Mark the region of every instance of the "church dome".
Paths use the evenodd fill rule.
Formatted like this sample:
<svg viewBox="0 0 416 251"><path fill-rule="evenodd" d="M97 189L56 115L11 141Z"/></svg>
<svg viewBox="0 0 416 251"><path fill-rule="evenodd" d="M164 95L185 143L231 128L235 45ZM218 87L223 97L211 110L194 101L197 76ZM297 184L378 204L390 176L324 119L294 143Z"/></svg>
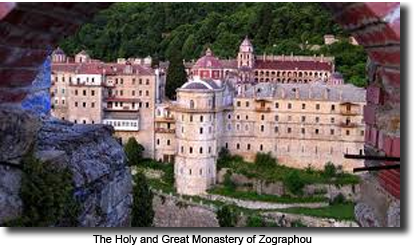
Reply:
<svg viewBox="0 0 416 251"><path fill-rule="evenodd" d="M222 65L219 59L213 55L212 51L208 48L206 51L205 55L199 59L197 61L194 66L194 68L212 68L217 69L222 68Z"/></svg>

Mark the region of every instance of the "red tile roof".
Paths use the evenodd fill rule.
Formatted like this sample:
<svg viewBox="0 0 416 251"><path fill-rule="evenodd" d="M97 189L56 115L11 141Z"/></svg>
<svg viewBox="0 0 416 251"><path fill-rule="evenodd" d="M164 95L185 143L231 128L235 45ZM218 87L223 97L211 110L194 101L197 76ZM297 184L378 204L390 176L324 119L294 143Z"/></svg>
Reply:
<svg viewBox="0 0 416 251"><path fill-rule="evenodd" d="M289 61L277 60L271 61L265 60L256 60L255 64L255 68L258 69L262 69L285 70L296 70L294 69L303 70L328 71L332 71L333 67L333 64L328 62L312 61Z"/></svg>
<svg viewBox="0 0 416 251"><path fill-rule="evenodd" d="M52 63L52 72L72 72L78 74L90 74L121 75L125 74L124 71L128 65L124 64L108 63L99 62L94 60L93 62L85 63ZM146 66L138 65L131 65L133 70L133 74L144 75L153 75L155 71L151 68Z"/></svg>

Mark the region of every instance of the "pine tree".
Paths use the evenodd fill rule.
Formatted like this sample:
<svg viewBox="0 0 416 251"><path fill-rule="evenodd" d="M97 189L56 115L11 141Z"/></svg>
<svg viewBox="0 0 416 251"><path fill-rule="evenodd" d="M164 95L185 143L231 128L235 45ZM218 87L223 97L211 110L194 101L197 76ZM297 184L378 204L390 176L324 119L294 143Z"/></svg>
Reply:
<svg viewBox="0 0 416 251"><path fill-rule="evenodd" d="M153 194L148 185L145 175L141 171L135 175L134 180L135 185L133 189L133 201L132 214L132 218L131 227L151 227L153 223L154 213L152 202L153 200Z"/></svg>
<svg viewBox="0 0 416 251"><path fill-rule="evenodd" d="M166 95L169 99L173 100L176 99L176 89L182 86L187 80L187 76L183 62L182 56L180 50L175 50L177 51L172 52L169 59L169 67L167 72L166 89Z"/></svg>
<svg viewBox="0 0 416 251"><path fill-rule="evenodd" d="M140 144L137 141L134 137L130 137L124 147L124 150L126 154L129 166L138 165L142 158L142 154L144 150L144 147Z"/></svg>

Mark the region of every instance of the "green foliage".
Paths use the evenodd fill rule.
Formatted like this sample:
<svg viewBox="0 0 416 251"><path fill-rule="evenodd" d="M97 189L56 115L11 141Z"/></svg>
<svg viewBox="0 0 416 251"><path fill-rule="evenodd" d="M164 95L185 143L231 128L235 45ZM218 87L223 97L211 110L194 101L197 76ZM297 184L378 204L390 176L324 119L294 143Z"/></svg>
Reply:
<svg viewBox="0 0 416 251"><path fill-rule="evenodd" d="M230 191L234 191L236 188L236 184L232 181L231 176L232 176L232 172L229 170L228 169L225 175L224 174L224 179L223 184L225 189Z"/></svg>
<svg viewBox="0 0 416 251"><path fill-rule="evenodd" d="M292 170L291 172L287 173L283 182L286 188L293 194L298 195L302 195L303 193L303 189L306 184L304 180L301 177L298 170Z"/></svg>
<svg viewBox="0 0 416 251"><path fill-rule="evenodd" d="M124 147L124 150L126 154L128 162L128 165L131 166L138 165L140 162L142 158L142 154L144 150L144 147L140 144L137 141L134 137L130 137Z"/></svg>
<svg viewBox="0 0 416 251"><path fill-rule="evenodd" d="M153 194L149 187L145 176L142 172L138 172L134 177L134 182L135 184L133 190L133 198L132 217L132 221L131 223L132 227L151 227L153 223L154 214L152 202L153 202Z"/></svg>
<svg viewBox="0 0 416 251"><path fill-rule="evenodd" d="M342 204L346 203L347 201L345 197L342 193L339 193L338 195L333 198L330 202L331 205L335 205Z"/></svg>
<svg viewBox="0 0 416 251"><path fill-rule="evenodd" d="M266 226L265 223L261 217L262 216L256 215L250 215L248 218L246 223L246 227L264 227Z"/></svg>
<svg viewBox="0 0 416 251"><path fill-rule="evenodd" d="M249 178L253 178L269 182L274 182L283 181L288 178L290 173L294 170L305 184L334 184L339 185L354 184L358 184L360 181L360 177L353 174L340 172L333 176L328 176L324 174L324 171L318 170L310 166L304 169L296 169L277 163L275 159L268 154L261 153L256 155L256 159L255 163L245 162L241 156L228 154L224 151L219 151L223 153L217 161L218 169L223 168L229 168L235 173L242 174Z"/></svg>
<svg viewBox="0 0 416 251"><path fill-rule="evenodd" d="M272 157L270 152L268 153L262 153L258 152L256 155L254 163L257 169L262 170L273 169L277 167L277 160L273 157Z"/></svg>
<svg viewBox="0 0 416 251"><path fill-rule="evenodd" d="M183 84L187 82L187 76L184 65L182 59L181 52L175 47L172 51L170 56L169 59L170 64L167 72L166 87L165 92L166 90L166 96L172 100L176 99L176 89L181 87Z"/></svg>
<svg viewBox="0 0 416 251"><path fill-rule="evenodd" d="M230 206L228 205L224 205L224 206L220 208L217 212L217 219L219 223L220 227L235 227L237 220L237 216Z"/></svg>
<svg viewBox="0 0 416 251"><path fill-rule="evenodd" d="M243 200L262 201L266 202L279 203L305 203L324 202L328 200L322 196L308 197L294 197L286 195L282 196L271 195L267 194L259 194L255 192L236 191L232 191L224 188L216 187L208 192L212 194L217 194L229 197L231 197Z"/></svg>
<svg viewBox="0 0 416 251"><path fill-rule="evenodd" d="M279 209L279 211L289 213L305 215L318 217L331 218L342 220L355 220L354 209L354 204L352 203L347 203L343 204L331 205L327 207L317 208L295 208Z"/></svg>
<svg viewBox="0 0 416 251"><path fill-rule="evenodd" d="M147 169L151 169L163 171L163 175L161 180L159 179L150 179L149 178L148 183L151 187L159 190L160 189L165 192L168 193L173 193L175 192L174 185L175 182L174 177L174 169L173 164L169 163L163 163L150 159L143 159L137 167L137 169L142 171Z"/></svg>
<svg viewBox="0 0 416 251"><path fill-rule="evenodd" d="M291 222L291 227L307 227L307 225L303 224L300 220L296 220L296 221Z"/></svg>
<svg viewBox="0 0 416 251"><path fill-rule="evenodd" d="M34 157L33 151L24 157L22 164L22 169L23 173L20 191L20 197L23 202L23 212L21 217L6 224L11 227L17 226L24 227L39 227L62 226L76 226L78 222L77 219L80 208L74 197L74 187L72 183L72 173L64 167L58 166L43 162Z"/></svg>
<svg viewBox="0 0 416 251"><path fill-rule="evenodd" d="M327 177L334 177L336 174L336 169L335 165L331 162L327 162L324 166L324 175Z"/></svg>

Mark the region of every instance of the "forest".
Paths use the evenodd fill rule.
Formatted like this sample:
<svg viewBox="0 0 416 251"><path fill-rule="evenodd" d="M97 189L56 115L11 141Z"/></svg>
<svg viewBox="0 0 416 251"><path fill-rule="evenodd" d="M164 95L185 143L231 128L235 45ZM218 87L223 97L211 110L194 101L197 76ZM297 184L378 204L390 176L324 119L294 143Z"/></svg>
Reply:
<svg viewBox="0 0 416 251"><path fill-rule="evenodd" d="M219 58L235 58L242 39L247 36L252 40L256 54L269 54L320 55L335 56L337 70L343 74L346 81L364 87L367 81L365 71L367 57L362 47L348 44L348 35L332 19L330 14L318 3L116 3L109 8L99 13L91 23L84 24L75 35L62 41L60 45L65 52L72 55L83 49L89 52L92 57L111 62L120 57L141 57L152 56L156 62L160 60L167 60L180 54L180 58L187 60L196 59L201 56L208 45ZM340 42L325 47L323 39L324 34L332 34L340 38Z"/></svg>

